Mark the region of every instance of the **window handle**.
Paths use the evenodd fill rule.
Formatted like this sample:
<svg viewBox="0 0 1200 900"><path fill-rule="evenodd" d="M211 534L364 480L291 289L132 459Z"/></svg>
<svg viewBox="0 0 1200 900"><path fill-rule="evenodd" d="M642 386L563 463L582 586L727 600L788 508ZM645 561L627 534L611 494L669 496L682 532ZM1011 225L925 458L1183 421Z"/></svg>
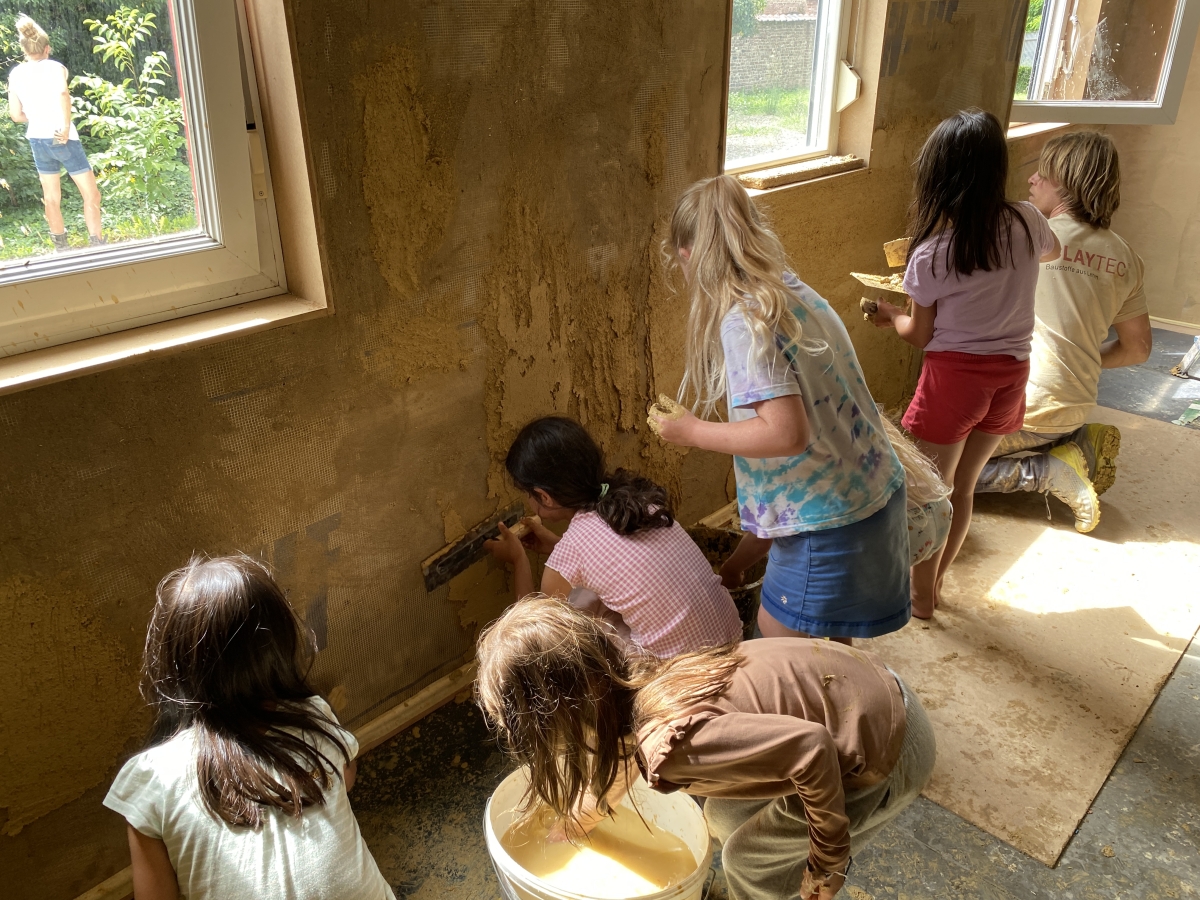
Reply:
<svg viewBox="0 0 1200 900"><path fill-rule="evenodd" d="M839 113L858 99L861 93L861 78L846 60L840 60L837 69L837 82L834 99L835 103L835 110Z"/></svg>

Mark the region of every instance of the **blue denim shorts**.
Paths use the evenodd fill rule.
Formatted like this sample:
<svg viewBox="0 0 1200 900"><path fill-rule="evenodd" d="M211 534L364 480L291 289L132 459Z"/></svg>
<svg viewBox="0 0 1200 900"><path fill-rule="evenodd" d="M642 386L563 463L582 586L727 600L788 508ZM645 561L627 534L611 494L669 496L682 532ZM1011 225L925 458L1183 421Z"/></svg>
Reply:
<svg viewBox="0 0 1200 900"><path fill-rule="evenodd" d="M911 616L909 538L905 488L898 488L883 508L862 521L835 528L773 539L761 593L761 604L776 621L790 629L821 637L868 638L902 629Z"/></svg>
<svg viewBox="0 0 1200 900"><path fill-rule="evenodd" d="M79 140L70 140L64 144L56 144L53 139L29 138L36 169L40 175L57 175L61 173L61 169L65 167L69 175L76 176L91 171L91 166Z"/></svg>

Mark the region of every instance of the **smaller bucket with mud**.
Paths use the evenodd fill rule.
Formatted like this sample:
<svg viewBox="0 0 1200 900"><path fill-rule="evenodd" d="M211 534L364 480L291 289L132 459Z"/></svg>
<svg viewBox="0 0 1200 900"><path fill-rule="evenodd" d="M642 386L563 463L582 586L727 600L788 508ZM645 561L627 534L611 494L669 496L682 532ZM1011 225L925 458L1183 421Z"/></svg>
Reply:
<svg viewBox="0 0 1200 900"><path fill-rule="evenodd" d="M752 639L757 622L762 583L766 568L765 557L746 570L744 586L729 590L743 624L743 640ZM685 529L700 548L715 571L730 556L742 537L742 532L726 529L697 525Z"/></svg>
<svg viewBox="0 0 1200 900"><path fill-rule="evenodd" d="M568 888L539 877L526 870L506 850L501 838L522 819L520 807L528 784L527 770L523 768L515 771L504 779L489 799L484 816L485 840L503 895L508 900L702 900L704 887L710 870L712 851L707 824L697 803L684 792L661 794L651 790L640 777L631 787L629 793L616 808L617 815L641 816L643 821L679 839L694 858L694 868L677 882L659 890L631 894L606 892L595 882Z"/></svg>

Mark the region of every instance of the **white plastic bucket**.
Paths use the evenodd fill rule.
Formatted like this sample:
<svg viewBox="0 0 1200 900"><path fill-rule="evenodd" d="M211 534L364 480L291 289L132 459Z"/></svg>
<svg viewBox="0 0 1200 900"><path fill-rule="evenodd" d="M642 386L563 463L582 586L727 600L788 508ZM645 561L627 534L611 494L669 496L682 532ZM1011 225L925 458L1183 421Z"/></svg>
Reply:
<svg viewBox="0 0 1200 900"><path fill-rule="evenodd" d="M700 808L693 799L684 793L663 794L652 791L640 777L632 786L629 794L619 806L638 810L645 820L682 838L697 860L696 870L680 883L660 891L639 895L633 900L700 900L711 863L712 848L706 822ZM527 770L519 769L503 780L487 803L484 819L486 844L504 896L510 900L595 900L587 895L568 892L532 875L518 865L501 845L500 840L517 818L519 806L528 782Z"/></svg>

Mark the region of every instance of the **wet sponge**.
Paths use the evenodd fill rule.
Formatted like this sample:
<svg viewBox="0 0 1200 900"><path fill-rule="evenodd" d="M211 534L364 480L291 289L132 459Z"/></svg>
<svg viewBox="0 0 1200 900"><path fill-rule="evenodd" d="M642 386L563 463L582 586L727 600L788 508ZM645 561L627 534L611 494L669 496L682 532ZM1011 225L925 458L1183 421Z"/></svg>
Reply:
<svg viewBox="0 0 1200 900"><path fill-rule="evenodd" d="M652 432L661 436L661 427L657 418L674 420L682 417L685 413L685 408L664 394L660 394L657 400L650 408L647 422Z"/></svg>

